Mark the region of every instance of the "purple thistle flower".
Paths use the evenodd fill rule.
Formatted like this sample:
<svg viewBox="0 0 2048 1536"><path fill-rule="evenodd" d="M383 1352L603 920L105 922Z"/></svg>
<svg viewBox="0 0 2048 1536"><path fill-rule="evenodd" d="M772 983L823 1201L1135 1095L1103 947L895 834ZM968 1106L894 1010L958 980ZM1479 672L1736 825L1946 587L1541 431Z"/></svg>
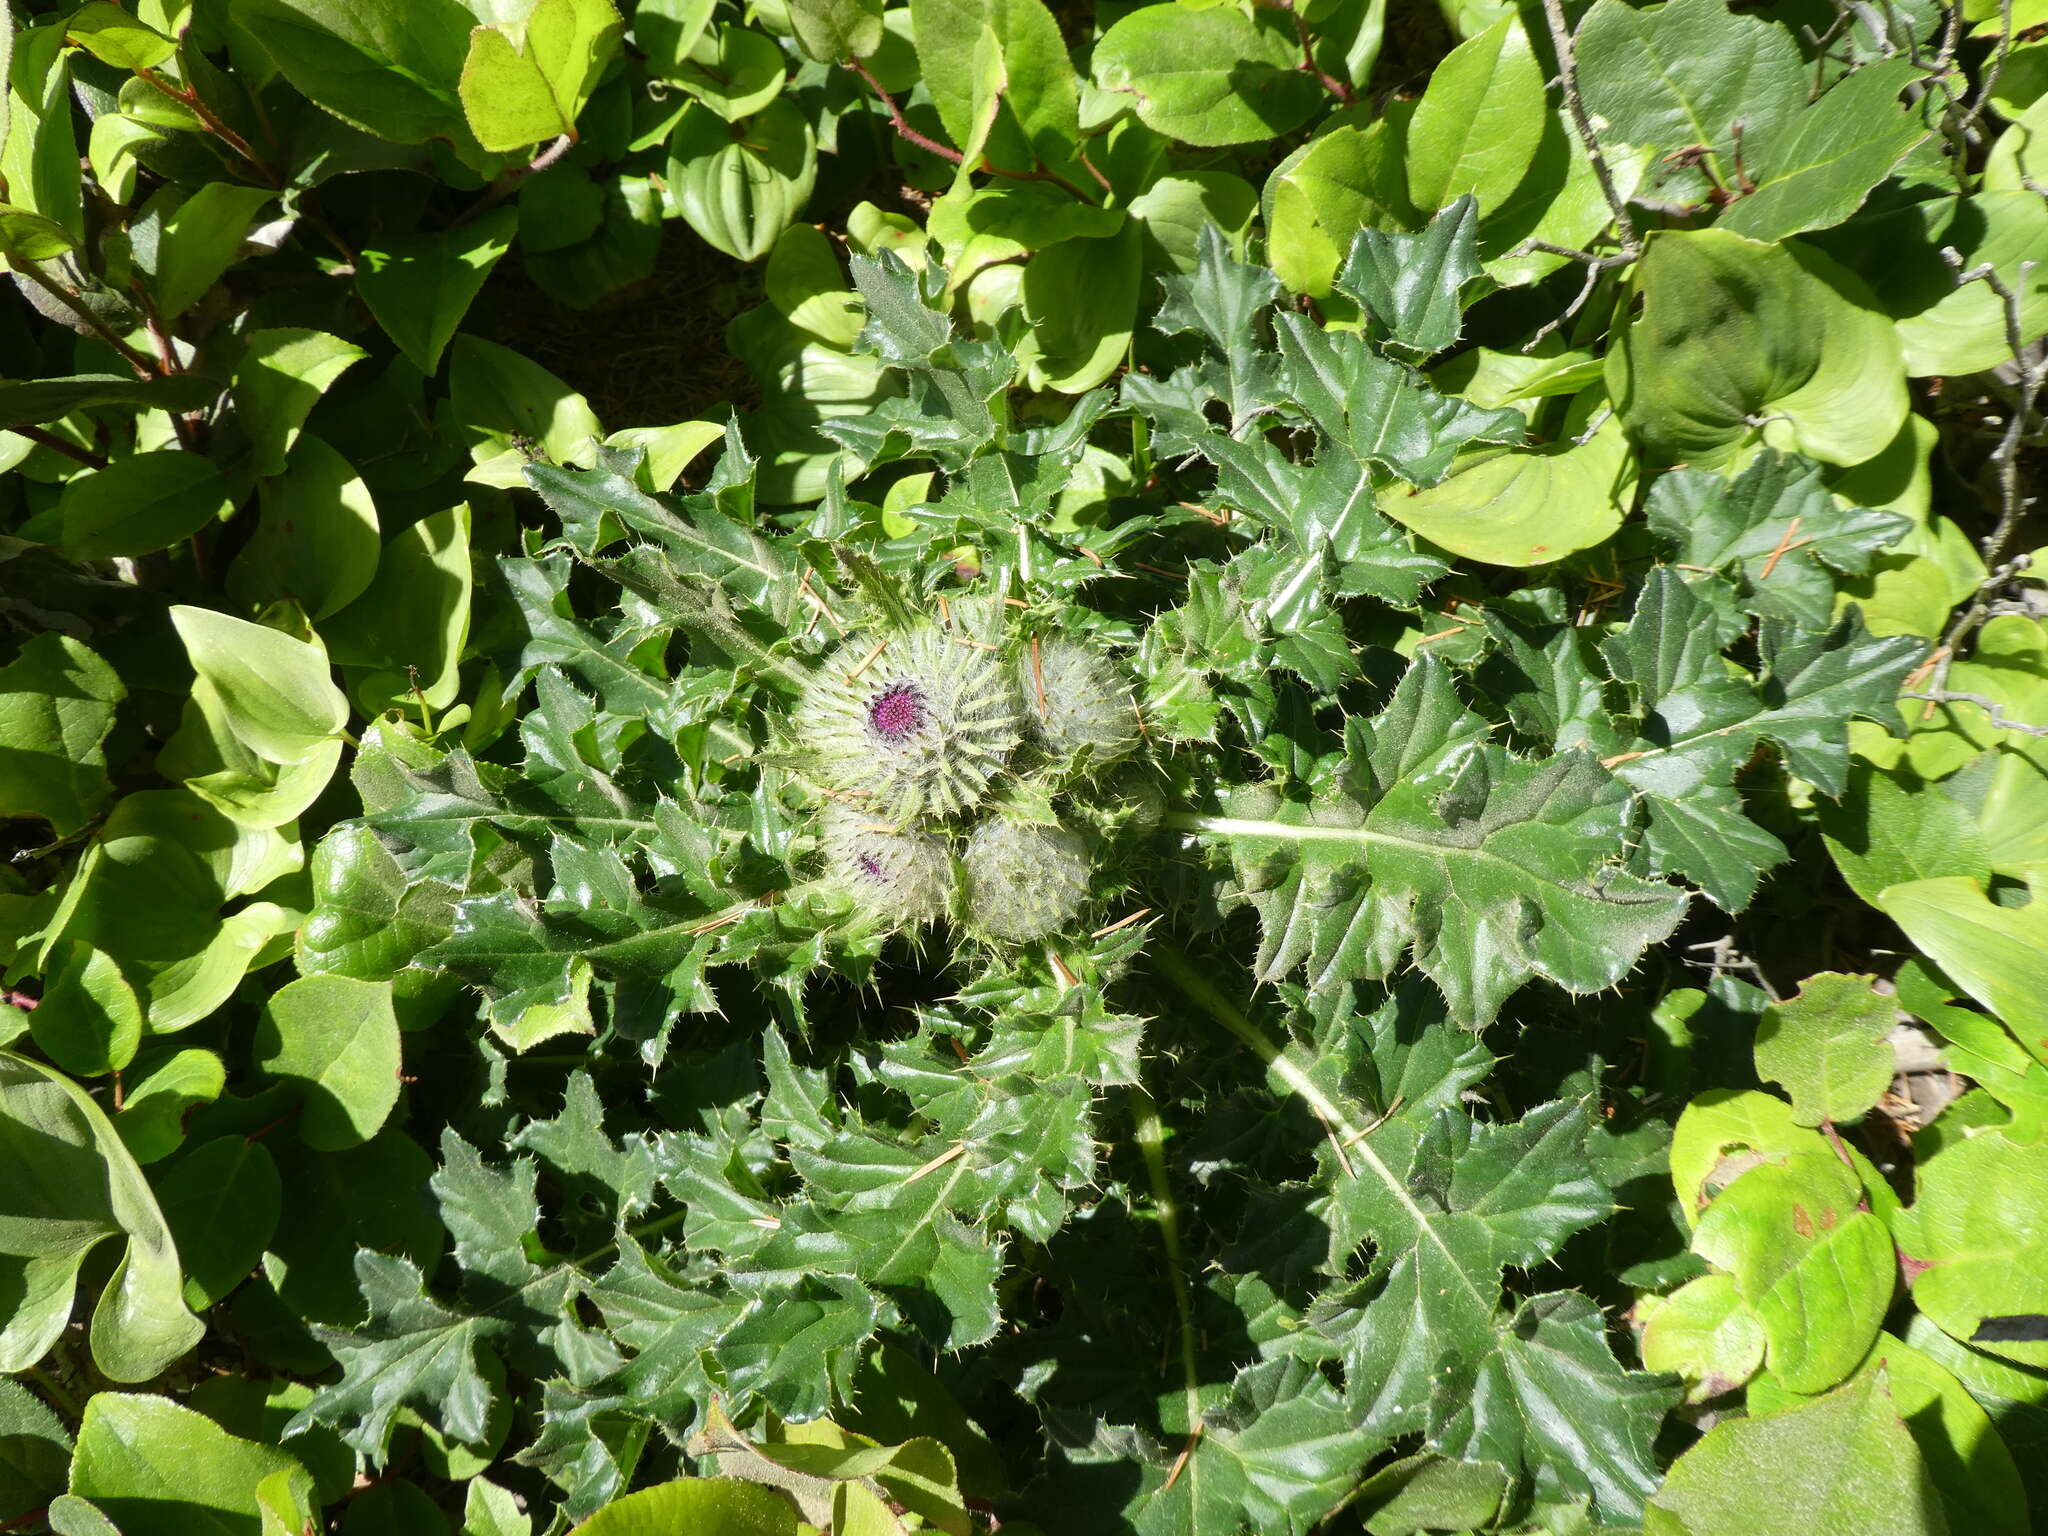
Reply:
<svg viewBox="0 0 2048 1536"><path fill-rule="evenodd" d="M870 729L890 743L897 743L921 730L926 725L927 711L924 692L915 682L899 681L886 686L870 700L867 713Z"/></svg>
<svg viewBox="0 0 2048 1536"><path fill-rule="evenodd" d="M847 795L876 823L904 827L920 816L955 816L975 804L1018 743L1023 724L1013 677L994 657L930 624L890 635L877 644L858 637L845 643L814 673L791 721L791 735L821 787ZM849 877L857 873L850 861L842 868Z"/></svg>
<svg viewBox="0 0 2048 1536"><path fill-rule="evenodd" d="M834 802L825 807L819 823L819 842L827 875L866 917L897 928L929 920L941 914L952 884L952 862L945 842L926 833L893 831L868 819L873 814Z"/></svg>

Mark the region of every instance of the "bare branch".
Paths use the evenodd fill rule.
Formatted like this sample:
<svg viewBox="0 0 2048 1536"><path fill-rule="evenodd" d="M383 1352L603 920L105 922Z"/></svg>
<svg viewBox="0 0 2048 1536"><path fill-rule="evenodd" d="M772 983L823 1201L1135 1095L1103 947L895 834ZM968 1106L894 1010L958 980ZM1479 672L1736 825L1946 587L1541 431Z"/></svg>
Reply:
<svg viewBox="0 0 2048 1536"><path fill-rule="evenodd" d="M1606 272L1632 263L1639 253L1633 249L1601 256L1530 238L1516 247L1509 255L1524 255L1539 251L1562 256L1586 264L1585 280L1578 294L1555 316L1541 327L1521 349L1525 354L1530 353L1548 336L1570 322L1590 300L1601 278Z"/></svg>
<svg viewBox="0 0 2048 1536"><path fill-rule="evenodd" d="M1586 429L1571 440L1575 446L1583 446L1591 441L1601 429L1615 414L1612 404L1608 403L1601 406L1592 416Z"/></svg>
<svg viewBox="0 0 2048 1536"><path fill-rule="evenodd" d="M1543 0L1543 8L1558 64L1557 84L1611 213L1619 250L1601 255L1532 239L1522 242L1512 255L1540 251L1584 263L1587 271L1581 289L1564 310L1542 326L1521 349L1526 354L1577 316L1591 299L1605 273L1630 264L1639 257L1642 248L1638 233L1606 160L1599 138L1578 86L1573 38L1563 13L1562 0Z"/></svg>
<svg viewBox="0 0 2048 1536"><path fill-rule="evenodd" d="M1998 43L1985 69L1981 85L1976 97L1963 114L1957 125L1960 132L1967 139L1984 113L2001 76L2012 47L2012 0L2000 0L2000 18L2001 30Z"/></svg>
<svg viewBox="0 0 2048 1536"><path fill-rule="evenodd" d="M90 468L98 469L106 467L108 460L100 454L73 444L41 427L27 424L18 424L6 429L17 435Z"/></svg>
<svg viewBox="0 0 2048 1536"><path fill-rule="evenodd" d="M2048 725L2036 724L2012 720L2005 715L2003 705L1988 696L1972 692L1945 689L1903 692L1900 697L1926 701L1938 705L1961 703L1973 704L1985 710L1990 724L1995 728L2017 732L2037 737L2048 738Z"/></svg>
<svg viewBox="0 0 2048 1536"><path fill-rule="evenodd" d="M1636 230L1608 166L1577 84L1576 63L1572 37L1564 16L1561 0L1543 0L1543 8L1557 58L1560 89L1593 168L1623 245L1633 255L1640 248Z"/></svg>
<svg viewBox="0 0 2048 1536"><path fill-rule="evenodd" d="M1942 247L1941 257L1955 273L1957 287L1981 280L2001 302L2006 340L2017 374L2015 397L2002 437L1990 456L1998 480L1999 516L1995 529L1981 547L1987 565L1997 565L2031 499L2022 494L2018 451L2038 418L2038 404L2044 385L2048 383L2048 353L2034 353L2028 345L2021 296L2038 261L2019 262L2016 285L2008 285L1989 262L1965 269L1962 255L1953 247Z"/></svg>

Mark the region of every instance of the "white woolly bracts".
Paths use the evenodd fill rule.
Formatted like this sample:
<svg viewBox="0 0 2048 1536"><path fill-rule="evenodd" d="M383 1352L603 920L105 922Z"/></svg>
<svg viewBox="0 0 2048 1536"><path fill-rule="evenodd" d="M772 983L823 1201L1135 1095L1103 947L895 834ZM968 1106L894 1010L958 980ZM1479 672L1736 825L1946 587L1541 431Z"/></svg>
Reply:
<svg viewBox="0 0 2048 1536"><path fill-rule="evenodd" d="M1092 788L1083 783L1111 764L1129 762L1141 735L1130 682L1122 669L1083 640L1052 638L998 648L903 613L889 631L849 637L816 666L787 722L788 764L822 793L814 832L824 883L848 897L860 921L907 929L950 915L963 936L997 946L1032 942L1072 927L1089 897L1098 847L1143 821L1122 769Z"/></svg>
<svg viewBox="0 0 2048 1536"><path fill-rule="evenodd" d="M828 879L849 896L858 910L891 926L908 926L936 919L945 909L953 883L952 859L945 841L926 832L896 830L873 819L872 813L837 802L827 802L820 816L819 843Z"/></svg>
<svg viewBox="0 0 2048 1536"><path fill-rule="evenodd" d="M1062 825L1047 826L998 816L980 825L968 839L961 860L968 910L973 928L993 939L1016 943L1029 942L1065 928L1078 913L1089 889L1090 863L1084 841Z"/></svg>
<svg viewBox="0 0 2048 1536"><path fill-rule="evenodd" d="M1138 719L1130 691L1112 663L1081 642L1057 639L1032 644L1019 654L1017 665L1018 683L1032 737L1050 758L1067 761L1086 753L1089 767L1100 767L1127 755L1138 742Z"/></svg>

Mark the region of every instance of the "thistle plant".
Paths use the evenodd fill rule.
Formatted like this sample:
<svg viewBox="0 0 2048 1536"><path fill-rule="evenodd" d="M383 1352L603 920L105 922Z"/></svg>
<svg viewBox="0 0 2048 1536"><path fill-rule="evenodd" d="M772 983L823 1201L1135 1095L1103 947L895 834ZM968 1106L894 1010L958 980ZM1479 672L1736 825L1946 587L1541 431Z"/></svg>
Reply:
<svg viewBox="0 0 2048 1536"><path fill-rule="evenodd" d="M1983 1420L1936 1456L1889 1402L1885 1360L1949 1404L2043 1366L2041 1265L2002 1261L2048 1154L2017 1131L2032 1087L2004 1067L1902 1141L1899 1015L2020 1060L2028 978L1970 936L2026 938L2029 911L1986 894L2027 874L2013 830L2048 629L2020 612L1980 618L1983 661L1864 623L1903 612L1879 556L1909 517L1840 503L1838 465L1734 442L1734 473L1641 452L1702 274L1746 271L1848 302L1787 251L1719 229L1660 229L1640 262L1645 306L1604 305L1645 360L1614 424L1567 448L1541 394L1540 460L1598 473L1521 476L1536 513L1474 520L1529 431L1493 360L1469 399L1430 360L1478 284L1477 199L1462 197L1419 234L1364 230L1339 277L1371 325L1326 328L1212 230L1168 293L1147 367L1066 416L1022 426L1002 388L1006 327L960 335L937 267L856 257L867 340L901 389L828 425L849 447L816 511L781 506L736 426L703 491L657 499L617 448L590 469L527 465L562 531L498 562L534 640L531 709L500 722L370 720L352 774L365 806L250 914L312 896L294 948L305 974L187 1044L156 920L132 984L98 957L135 904L112 848L171 818L120 810L100 858L16 910L12 950L57 971L0 1061L0 1092L45 1126L52 1042L99 1071L63 1157L96 1139L165 1193L162 1223L194 1275L161 1278L172 1323L225 1282L262 1288L226 1301L232 1346L280 1305L304 1311L336 1362L303 1397L296 1427L330 1426L377 1476L401 1409L462 1446L530 1426L468 1501L569 1525L672 1470L797 1521L780 1488L714 1485L833 1441L857 1447L880 1499L916 1482L901 1404L951 1440L960 1497L916 1501L926 1523L985 1536L989 1521L1143 1532L1393 1529L1418 1475L1456 1485L1459 1529L1757 1531L1717 1495L1765 1456L1826 1495L1845 1455L1918 1527L2022 1536L2038 1510ZM204 703L249 697L251 663L205 642L231 629L259 660L308 642L180 607ZM1142 449L1111 522L1062 528L1058 498L1126 439ZM1791 915L1868 890L1871 973L1841 971L1838 931L1812 950ZM254 1090L152 1112L221 1043L250 1039ZM96 1401L76 1434L80 1472L40 1497L102 1493L126 1432ZM257 1230L221 1230L206 1194L270 1179L300 1196ZM0 680L79 686L99 674L59 635ZM1945 838L1940 870L1904 880L1878 834L1925 823ZM350 1507L392 1525L409 1462ZM1521 343L1491 300L1468 317L1485 352ZM1581 513L1618 530L1590 560L1562 557ZM813 1511L853 1486L814 1457L800 1500ZM1613 49L1656 13L1598 0ZM152 1026L139 1044L104 1027L130 990ZM1952 1514L1920 1496L1942 1467L1968 1467ZM340 1017L364 1071L320 1075ZM1541 566L1461 569L1453 543ZM669 1497L649 1488L603 1527L626 1530ZM1589 412L1613 375L1571 365ZM1867 1151L1914 1179L1903 1207ZM397 1227L382 1193L426 1186ZM1769 1218L1771 1252L1736 1240Z"/></svg>
<svg viewBox="0 0 2048 1536"><path fill-rule="evenodd" d="M823 662L805 690L792 719L792 731L824 788L852 797L874 819L903 827L921 816L955 817L975 807L1020 740L1023 726L1018 697L1009 675L992 655L929 624L877 641L850 639Z"/></svg>

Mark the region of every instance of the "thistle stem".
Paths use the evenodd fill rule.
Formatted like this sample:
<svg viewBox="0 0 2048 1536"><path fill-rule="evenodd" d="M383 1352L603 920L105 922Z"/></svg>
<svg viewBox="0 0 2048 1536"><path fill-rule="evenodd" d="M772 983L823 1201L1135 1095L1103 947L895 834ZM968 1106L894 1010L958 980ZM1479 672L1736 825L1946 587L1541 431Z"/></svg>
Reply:
<svg viewBox="0 0 2048 1536"><path fill-rule="evenodd" d="M763 675L800 692L809 681L809 675L801 666L775 654L729 613L708 603L695 612L677 617L680 625L694 635L700 635L727 652L734 660L747 662Z"/></svg>
<svg viewBox="0 0 2048 1536"><path fill-rule="evenodd" d="M1135 1140L1145 1163L1161 1241L1165 1252L1177 1316L1185 1401L1191 1439L1202 1423L1192 1301L1180 1231L1178 1208L1173 1195L1163 1149L1165 1131L1155 1103L1141 1084L1130 1088Z"/></svg>
<svg viewBox="0 0 2048 1536"><path fill-rule="evenodd" d="M1343 1108L1333 1101L1305 1070L1270 1039L1202 975L1184 953L1170 946L1162 945L1148 950L1151 960L1165 976L1212 1019L1257 1054L1271 1075L1297 1096L1317 1115L1339 1146L1347 1148L1363 1140L1366 1132L1352 1125Z"/></svg>

